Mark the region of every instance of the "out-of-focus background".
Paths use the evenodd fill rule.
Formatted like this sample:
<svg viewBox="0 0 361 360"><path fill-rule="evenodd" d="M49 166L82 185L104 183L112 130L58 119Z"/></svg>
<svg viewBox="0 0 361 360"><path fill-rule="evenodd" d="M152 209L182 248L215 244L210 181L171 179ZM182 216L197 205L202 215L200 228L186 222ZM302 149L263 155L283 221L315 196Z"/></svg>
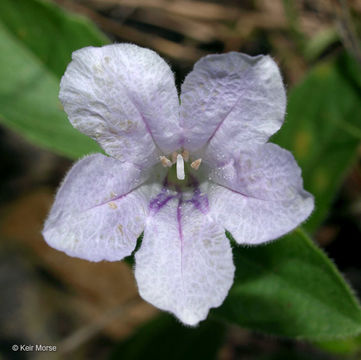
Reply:
<svg viewBox="0 0 361 360"><path fill-rule="evenodd" d="M0 52L0 150L0 225L0 359L109 359L166 358L161 349L169 351L167 359L183 359L192 348L197 359L361 359L361 339L356 337L319 343L269 336L233 325L226 325L221 340L211 341L219 329L216 324L195 335L166 317L158 320L159 311L139 298L131 267L125 262L92 263L69 257L47 246L41 236L40 231L58 184L79 153L70 151L44 124L51 124L53 113L45 106L30 107L40 98L22 99L14 86L13 92L6 92L6 82L17 78L17 72L25 72L36 53L52 77L48 80L57 84L71 55L78 45L100 45L106 42L129 42L153 49L164 57L174 70L178 87L195 62L205 54L239 51L251 54L271 54L280 66L288 91L292 92L286 130L275 137L291 150L304 170L305 188L316 195L317 213L306 226L314 239L334 261L359 296L361 291L361 266L359 246L361 239L361 119L360 114L361 94L360 67L361 1L355 0L247 0L243 1L139 0L74 0L38 1L14 0L0 3L0 30L5 29L9 37L0 37L4 49L14 49L13 59L8 52ZM74 14L79 24L88 23L81 16L92 21L105 36L96 30L84 40L78 32L67 29L64 12ZM15 352L10 349L13 344L34 344L57 345L57 353ZM150 346L140 357L135 350L123 349L140 332L141 340L134 347ZM29 125L29 120L38 123L45 135L37 135ZM168 321L175 330L171 334L166 330ZM184 338L188 340L179 346L179 340Z"/></svg>

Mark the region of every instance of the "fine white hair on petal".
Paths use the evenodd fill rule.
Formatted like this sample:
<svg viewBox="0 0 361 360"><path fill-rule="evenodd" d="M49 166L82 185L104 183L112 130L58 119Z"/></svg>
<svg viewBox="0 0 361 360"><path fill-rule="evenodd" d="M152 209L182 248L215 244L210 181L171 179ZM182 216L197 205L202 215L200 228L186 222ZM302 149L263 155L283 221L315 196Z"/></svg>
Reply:
<svg viewBox="0 0 361 360"><path fill-rule="evenodd" d="M207 144L207 157L213 159L216 164L221 163L228 159L234 152L254 144L262 144L281 127L284 118L286 105L286 94L278 66L270 57L261 55L253 57L240 53L233 52L225 54L205 56L195 64L193 71L188 74L182 86L181 99L180 120L184 130L184 147L193 152Z"/></svg>
<svg viewBox="0 0 361 360"><path fill-rule="evenodd" d="M241 153L238 159L222 168L214 169L210 175L212 182L216 184L209 189L209 197L211 212L215 219L231 232L237 243L257 244L275 239L294 229L310 215L314 207L314 200L312 195L303 189L303 182L301 176L301 171L291 153L272 143L268 143Z"/></svg>
<svg viewBox="0 0 361 360"><path fill-rule="evenodd" d="M301 193L291 200L275 201L260 200L255 198L245 196L218 185L212 185L209 194L210 207L214 218L230 232L237 243L255 245L267 242L278 238L293 230L301 223L306 220L311 213L314 207L314 199L309 193L305 192Z"/></svg>
<svg viewBox="0 0 361 360"><path fill-rule="evenodd" d="M96 140L108 154L122 161L127 161L148 167L159 160L159 151L166 153L176 150L179 146L180 129L179 124L179 102L173 74L166 62L154 51L129 44L115 44L98 48L94 47L87 47L74 52L70 63L61 81L59 97L72 125L82 132Z"/></svg>
<svg viewBox="0 0 361 360"><path fill-rule="evenodd" d="M148 201L152 194L152 188L148 185L143 185L134 190L133 189L143 183L146 176L131 163L123 163L100 154L96 154L84 158L76 163L71 169L65 178L59 190L43 229L43 235L47 243L58 250L63 251L68 255L92 261L106 260L111 261L117 261L131 254L135 247L137 239L143 230L146 217L148 213Z"/></svg>
<svg viewBox="0 0 361 360"><path fill-rule="evenodd" d="M148 218L141 247L135 256L136 260L135 274L140 294L144 299L160 309L168 311L174 314L185 324L194 326L206 318L210 308L220 306L224 300L233 282L234 270L231 248L223 228L212 220L212 218L196 209L193 204L189 203L180 204L178 198L173 198L159 211Z"/></svg>
<svg viewBox="0 0 361 360"><path fill-rule="evenodd" d="M225 166L212 168L209 173L209 178L214 182L241 193L247 196L265 200L290 200L304 191L300 168L291 153L275 144L271 143L262 145L243 150L238 156L232 159Z"/></svg>

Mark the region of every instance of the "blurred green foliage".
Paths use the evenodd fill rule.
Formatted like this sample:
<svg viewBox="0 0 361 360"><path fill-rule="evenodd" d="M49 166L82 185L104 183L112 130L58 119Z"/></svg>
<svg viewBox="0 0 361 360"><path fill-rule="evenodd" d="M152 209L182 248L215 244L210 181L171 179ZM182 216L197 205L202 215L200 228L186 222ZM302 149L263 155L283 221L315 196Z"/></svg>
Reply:
<svg viewBox="0 0 361 360"><path fill-rule="evenodd" d="M110 359L135 360L149 359L147 360L163 360L204 359L211 360L216 358L225 335L225 326L215 321L208 321L195 328L187 328L175 320L172 316L163 314L149 322L139 329L137 333L126 341L118 345L110 357Z"/></svg>
<svg viewBox="0 0 361 360"><path fill-rule="evenodd" d="M324 350L338 355L352 355L357 356L358 360L361 356L361 336L348 338L335 341L331 341L315 342L315 345Z"/></svg>
<svg viewBox="0 0 361 360"><path fill-rule="evenodd" d="M340 185L356 156L356 152L361 140L361 78L359 66L347 54L341 54L337 58L314 67L302 82L289 92L286 122L281 129L271 140L292 151L301 167L305 188L315 196L315 209L309 220L303 226L310 231L316 230L327 215L331 204Z"/></svg>
<svg viewBox="0 0 361 360"><path fill-rule="evenodd" d="M74 50L91 45L97 46L105 44L107 40L91 23L83 18L68 15L57 7L49 2L37 0L1 0L0 8L0 121L7 126L23 135L37 145L45 147L60 154L76 159L90 152L99 152L100 148L95 142L72 127L58 99L59 85L61 77L71 59L71 54Z"/></svg>

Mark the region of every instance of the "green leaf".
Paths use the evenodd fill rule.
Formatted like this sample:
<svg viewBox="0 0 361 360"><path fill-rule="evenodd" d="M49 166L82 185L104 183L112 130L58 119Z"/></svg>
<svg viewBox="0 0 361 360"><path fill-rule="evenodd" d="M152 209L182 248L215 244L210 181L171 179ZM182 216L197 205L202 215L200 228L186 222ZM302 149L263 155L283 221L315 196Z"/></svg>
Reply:
<svg viewBox="0 0 361 360"><path fill-rule="evenodd" d="M138 330L134 336L117 346L109 359L136 360L151 359L160 360L206 359L209 360L216 359L219 348L223 342L225 329L222 324L212 321L203 322L198 328L188 328L176 321L172 316L163 314L148 323Z"/></svg>
<svg viewBox="0 0 361 360"><path fill-rule="evenodd" d="M236 276L234 285L221 308L214 310L213 314L250 329L289 337L319 340L352 336L361 332L361 309L351 291L334 265L320 249L313 244L303 231L297 230L281 239L268 244L255 247L237 247L233 250L236 267Z"/></svg>
<svg viewBox="0 0 361 360"><path fill-rule="evenodd" d="M316 230L328 213L331 204L348 169L355 159L356 154L361 138L361 109L360 94L361 90L360 69L358 65L346 55L342 55L332 62L327 62L317 66L313 69L300 85L296 86L289 94L286 122L279 132L271 140L292 151L301 167L304 180L305 188L315 196L316 204L315 211L305 225L306 229L310 231Z"/></svg>
<svg viewBox="0 0 361 360"><path fill-rule="evenodd" d="M357 355L356 359L361 359L361 336L360 336L340 340L336 340L320 342L315 342L317 343L313 344L325 351L335 354L342 355Z"/></svg>
<svg viewBox="0 0 361 360"><path fill-rule="evenodd" d="M60 79L67 65L71 59L71 53L78 48L90 45L99 46L106 43L106 38L87 20L67 14L52 3L38 0L0 0L0 11L0 121L7 126L21 134L36 144L47 148L58 153L75 159L88 153L101 151L98 145L92 140L73 128L70 124L58 99L59 85Z"/></svg>

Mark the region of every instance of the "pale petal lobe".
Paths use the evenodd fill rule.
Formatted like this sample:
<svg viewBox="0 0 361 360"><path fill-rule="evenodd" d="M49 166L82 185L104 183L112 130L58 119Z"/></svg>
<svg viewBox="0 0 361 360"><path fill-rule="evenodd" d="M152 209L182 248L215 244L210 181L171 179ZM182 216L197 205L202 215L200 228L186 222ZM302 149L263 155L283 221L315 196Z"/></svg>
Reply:
<svg viewBox="0 0 361 360"><path fill-rule="evenodd" d="M136 240L143 230L148 210L148 199L150 195L150 188L145 185L133 190L145 180L146 176L131 164L123 163L100 154L96 154L84 158L76 163L71 169L65 178L59 190L43 229L43 236L49 245L70 255L92 261L106 260L111 261L119 260L131 254L136 244Z"/></svg>
<svg viewBox="0 0 361 360"><path fill-rule="evenodd" d="M303 189L303 182L301 176L301 171L291 153L274 144L269 143L240 153L238 158L223 167L212 170L210 177L215 184L208 189L211 212L215 219L231 232L236 242L244 244L258 244L275 239L289 232L306 220L313 210L314 206L314 200L312 195Z"/></svg>
<svg viewBox="0 0 361 360"><path fill-rule="evenodd" d="M239 152L238 156L234 156L224 167L214 167L210 169L209 174L211 181L231 189L244 195L262 200L278 201L279 200L290 200L297 195L303 192L303 183L301 175L301 170L293 156L290 152L272 143L268 143L263 145L247 148Z"/></svg>
<svg viewBox="0 0 361 360"><path fill-rule="evenodd" d="M73 53L73 61L69 64L61 82L59 96L69 117L70 122L79 130L99 142L106 152L121 161L126 161L145 166L150 166L158 160L159 152L168 153L178 148L177 140L180 135L179 120L179 102L173 74L169 67L161 57L151 50L128 44L116 44L99 48L89 47L81 49Z"/></svg>
<svg viewBox="0 0 361 360"><path fill-rule="evenodd" d="M230 245L225 235L223 228L216 223L208 216L199 211L190 203L180 204L178 197L168 200L166 205L148 218L141 247L135 256L136 260L135 274L141 296L146 300L159 308L173 313L184 323L192 326L205 319L210 308L220 306L225 298L233 282L234 270Z"/></svg>
<svg viewBox="0 0 361 360"><path fill-rule="evenodd" d="M205 56L196 63L192 72L188 74L182 86L181 101L181 124L184 130L184 146L191 151L196 151L203 147L206 152L205 158L218 164L226 161L234 152L252 145L265 143L281 126L284 118L286 103L285 91L280 73L277 64L268 56L259 56L253 57L239 53L232 52L227 54Z"/></svg>
<svg viewBox="0 0 361 360"><path fill-rule="evenodd" d="M230 232L237 243L241 244L258 245L278 238L293 230L308 218L312 212L314 207L314 200L312 195L305 191L296 196L292 200L272 201L267 201L249 197L242 195L217 185L213 185L210 190L210 206L215 219L220 223Z"/></svg>

